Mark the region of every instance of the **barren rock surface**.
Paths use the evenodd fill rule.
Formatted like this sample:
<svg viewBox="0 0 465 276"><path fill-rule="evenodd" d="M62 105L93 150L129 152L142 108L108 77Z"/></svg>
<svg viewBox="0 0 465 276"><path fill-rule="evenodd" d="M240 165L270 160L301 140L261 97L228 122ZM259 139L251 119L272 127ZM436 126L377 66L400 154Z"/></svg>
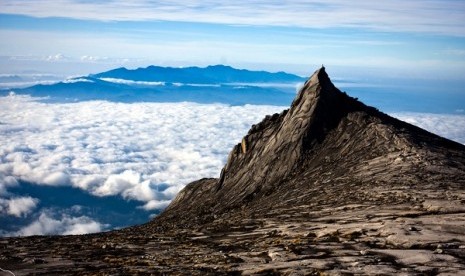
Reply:
<svg viewBox="0 0 465 276"><path fill-rule="evenodd" d="M465 147L388 116L351 98L334 87L322 67L305 83L289 110L266 118L252 129L233 149L219 179L202 179L188 185L162 214L147 224L111 232L79 236L8 238L0 238L0 267L21 275L217 275L225 274L262 275L278 274L291 275L393 275L465 275Z"/></svg>
<svg viewBox="0 0 465 276"><path fill-rule="evenodd" d="M463 212L432 212L417 205L403 204L388 206L374 206L370 204L340 206L336 208L326 206L315 210L308 206L284 210L278 215L271 210L267 217L245 219L217 220L203 227L194 229L176 229L165 231L150 231L146 229L136 228L116 232L79 236L11 238L1 240L1 267L14 271L16 275L144 275L179 274L185 275L224 274L269 274L310 275L324 272L329 275L354 274L396 274L413 275L428 274L461 275L465 270L465 216ZM459 203L457 207L463 207L463 203Z"/></svg>

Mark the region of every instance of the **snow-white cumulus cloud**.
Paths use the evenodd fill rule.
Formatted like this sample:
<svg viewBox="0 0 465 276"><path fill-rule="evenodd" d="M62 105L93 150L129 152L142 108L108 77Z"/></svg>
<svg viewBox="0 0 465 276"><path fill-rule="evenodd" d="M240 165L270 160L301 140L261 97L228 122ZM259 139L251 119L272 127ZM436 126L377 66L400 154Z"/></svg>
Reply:
<svg viewBox="0 0 465 276"><path fill-rule="evenodd" d="M82 234L99 232L103 230L106 226L95 221L88 217L84 216L77 217L73 217L65 215L58 219L54 218L52 215L42 212L38 218L30 224L22 228L14 233L10 233L9 236L20 236L43 235L53 235L57 234L62 235L75 235Z"/></svg>
<svg viewBox="0 0 465 276"><path fill-rule="evenodd" d="M5 175L1 173L0 174L0 196L7 194L7 189L10 187L14 187L18 185L16 178L10 175Z"/></svg>
<svg viewBox="0 0 465 276"><path fill-rule="evenodd" d="M39 201L38 199L27 196L28 197L17 197L6 199L0 198L0 214L5 214L17 217L21 217L26 215L32 212L36 207Z"/></svg>
<svg viewBox="0 0 465 276"><path fill-rule="evenodd" d="M465 2L452 0L408 0L370 1L316 0L312 1L302 0L281 2L273 0L203 1L195 0L187 2L183 1L154 1L146 0L124 1L91 1L69 0L5 0L0 2L3 13L21 14L39 17L62 17L98 20L128 20L132 21L151 20L182 21L228 24L286 26L310 27L314 28L339 27L359 27L379 30L400 31L416 31L434 33L458 35L464 36L465 8Z"/></svg>

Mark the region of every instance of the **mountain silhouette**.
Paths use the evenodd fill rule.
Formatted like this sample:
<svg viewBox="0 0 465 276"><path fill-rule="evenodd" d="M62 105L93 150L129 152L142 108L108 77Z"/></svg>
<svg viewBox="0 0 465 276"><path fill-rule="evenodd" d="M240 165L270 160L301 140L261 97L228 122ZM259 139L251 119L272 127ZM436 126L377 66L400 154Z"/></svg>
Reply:
<svg viewBox="0 0 465 276"><path fill-rule="evenodd" d="M37 97L46 97L47 102L73 102L78 101L101 100L130 103L135 102L181 102L185 101L205 104L220 103L234 105L256 104L263 105L288 105L295 94L295 87L305 80L299 76L282 72L273 73L264 71L253 71L242 69L238 69L222 65L216 65L203 68L195 67L180 68L153 66L131 70L123 67L100 73L71 79L51 84L39 84L24 88L17 88L13 91L18 94L26 94ZM8 95L12 89L0 90L0 94Z"/></svg>
<svg viewBox="0 0 465 276"><path fill-rule="evenodd" d="M322 275L388 275L403 274L414 275L461 274L465 269L465 146L393 118L349 96L334 87L323 66L310 77L299 92L288 110L269 116L253 127L231 151L219 178L201 179L189 184L181 191L164 212L146 224L109 232L77 236L6 238L0 239L0 268L24 274L92 275L97 274L128 275Z"/></svg>
<svg viewBox="0 0 465 276"><path fill-rule="evenodd" d="M263 71L252 71L244 69L238 69L224 65L218 65L208 66L204 68L196 67L164 67L151 65L145 68L139 68L132 70L123 67L100 73L91 76L97 78L112 78L136 81L163 82L193 84L213 84L236 83L264 83L275 82L279 83L284 82L299 82L305 80L301 77L283 72L278 72L274 73Z"/></svg>

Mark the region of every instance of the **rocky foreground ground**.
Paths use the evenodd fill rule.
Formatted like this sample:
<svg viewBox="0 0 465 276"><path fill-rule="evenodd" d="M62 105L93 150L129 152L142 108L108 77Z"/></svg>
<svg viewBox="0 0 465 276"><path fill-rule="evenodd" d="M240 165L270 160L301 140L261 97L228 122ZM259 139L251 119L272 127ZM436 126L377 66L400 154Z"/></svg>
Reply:
<svg viewBox="0 0 465 276"><path fill-rule="evenodd" d="M412 201L388 206L375 204L377 192L372 191L373 200L362 204L344 205L336 207L323 205L318 208L303 205L290 210L280 210L278 214L270 210L267 217L218 220L194 230L173 229L165 231L148 231L145 226L114 232L79 236L12 238L0 240L0 268L11 270L16 275L218 275L224 274L261 275L279 274L288 275L349 275L354 274L387 275L399 274L408 275L465 275L465 192L460 194L430 191L427 195L413 195ZM379 193L378 197L412 197L412 195L401 190ZM0 275L11 275L4 272Z"/></svg>
<svg viewBox="0 0 465 276"><path fill-rule="evenodd" d="M445 139L393 118L359 102L335 88L322 67L305 84L288 110L265 118L262 122L252 127L248 134L232 150L219 179L202 179L187 185L165 211L147 224L105 233L77 236L42 236L0 239L0 275L234 275L465 275L465 146Z"/></svg>

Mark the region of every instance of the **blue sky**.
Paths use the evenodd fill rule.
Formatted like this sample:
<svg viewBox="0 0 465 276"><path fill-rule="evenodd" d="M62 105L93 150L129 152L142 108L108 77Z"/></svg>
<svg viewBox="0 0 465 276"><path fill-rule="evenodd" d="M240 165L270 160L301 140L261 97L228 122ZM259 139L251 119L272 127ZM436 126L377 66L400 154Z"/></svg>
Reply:
<svg viewBox="0 0 465 276"><path fill-rule="evenodd" d="M283 70L304 75L310 74L318 65L325 64L332 74L340 77L367 76L387 76L414 78L445 78L462 79L465 74L465 1L436 1L432 0L350 1L335 0L293 1L257 0L247 1L182 1L152 1L146 0L122 1L43 0L0 0L0 74L28 72L59 73L71 75L95 72L119 66L134 67L154 64L175 66L202 65L223 63L245 68L275 70Z"/></svg>

